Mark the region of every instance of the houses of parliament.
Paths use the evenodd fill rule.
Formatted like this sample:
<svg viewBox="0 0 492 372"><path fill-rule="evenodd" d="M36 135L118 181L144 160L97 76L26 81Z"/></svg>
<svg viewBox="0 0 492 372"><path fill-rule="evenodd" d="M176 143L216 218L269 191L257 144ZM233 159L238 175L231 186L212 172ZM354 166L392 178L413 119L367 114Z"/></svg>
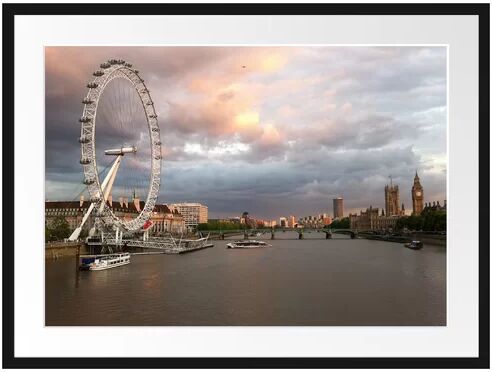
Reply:
<svg viewBox="0 0 492 372"><path fill-rule="evenodd" d="M385 186L385 208L380 213L378 208L374 208L371 206L364 211L360 210L360 215L354 214L349 214L350 226L352 229L363 230L386 230L394 228L398 219L406 215L404 204L400 204L400 197L398 184L394 186L390 177L390 184ZM440 206L439 202L432 204L424 203L424 190L417 172L416 171L413 184L411 191L412 201L412 215L419 216L425 208L434 209L446 209L446 201L444 201L444 205Z"/></svg>
<svg viewBox="0 0 492 372"><path fill-rule="evenodd" d="M385 208L387 216L400 216L405 215L405 210L403 202L400 210L399 185L393 185L391 180L389 185L385 185ZM412 215L420 215L424 208L424 191L422 186L417 172L416 171L415 175L411 193L412 197ZM384 216L384 210L383 213Z"/></svg>

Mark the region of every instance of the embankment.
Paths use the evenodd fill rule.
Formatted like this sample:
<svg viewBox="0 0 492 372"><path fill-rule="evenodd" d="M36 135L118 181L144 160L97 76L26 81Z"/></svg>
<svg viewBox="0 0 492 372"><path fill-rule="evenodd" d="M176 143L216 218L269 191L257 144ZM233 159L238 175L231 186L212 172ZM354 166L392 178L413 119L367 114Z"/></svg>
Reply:
<svg viewBox="0 0 492 372"><path fill-rule="evenodd" d="M45 259L56 259L64 257L70 257L88 253L86 246L84 242L51 242L49 243L45 243Z"/></svg>

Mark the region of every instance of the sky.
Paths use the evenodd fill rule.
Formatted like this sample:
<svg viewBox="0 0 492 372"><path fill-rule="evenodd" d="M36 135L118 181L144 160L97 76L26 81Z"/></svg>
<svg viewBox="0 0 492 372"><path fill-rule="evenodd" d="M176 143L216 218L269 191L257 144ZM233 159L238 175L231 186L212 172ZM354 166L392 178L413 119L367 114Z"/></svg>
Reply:
<svg viewBox="0 0 492 372"><path fill-rule="evenodd" d="M370 206L384 208L384 186L391 181L400 187L400 200L411 213L411 188L416 170L419 174L426 202L446 199L446 174L447 164L446 131L447 112L446 47L372 47L350 46L240 47L191 47L49 47L45 48L46 138L46 200L75 200L83 189L79 139L83 99L87 92L86 86L101 63L111 58L124 59L138 69L152 95L161 130L163 162L159 203L200 202L209 207L209 218L223 218L237 216L247 210L252 217L270 219L292 215L299 217L324 213L333 214L332 198L344 197L344 213L357 212ZM118 103L118 95L109 88L101 97L100 113L96 122L96 150L139 142L137 157L124 159L127 167L119 171L113 197L130 196L133 186L145 191L147 179L145 128L137 108L130 113L124 111L129 105Z"/></svg>

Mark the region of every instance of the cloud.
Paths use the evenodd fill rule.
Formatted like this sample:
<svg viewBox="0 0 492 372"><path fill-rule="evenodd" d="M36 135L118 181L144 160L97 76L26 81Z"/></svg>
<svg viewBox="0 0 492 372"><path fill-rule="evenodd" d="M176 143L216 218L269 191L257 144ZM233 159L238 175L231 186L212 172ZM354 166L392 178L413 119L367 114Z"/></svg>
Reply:
<svg viewBox="0 0 492 372"><path fill-rule="evenodd" d="M418 168L427 197L444 199L446 192L446 49L441 47L46 47L46 197L52 199L68 198L80 188L81 174L78 119L82 113L82 100L87 90L85 86L100 63L110 58L124 58L139 69L151 92L159 118L164 161L160 201L198 200L208 205L211 216L228 216L246 209L256 216L270 218L291 214L300 216L320 212L331 212L331 198L343 194L347 208L356 210L370 205L382 207L382 190L390 174L400 184L402 200L410 206L409 192L414 171ZM115 81L102 96L96 127L98 163L103 170L112 160L102 154L105 149L133 143L139 149L136 155L124 158L114 192L130 194L133 188L145 194L149 171L150 157L148 132L141 107L123 83Z"/></svg>

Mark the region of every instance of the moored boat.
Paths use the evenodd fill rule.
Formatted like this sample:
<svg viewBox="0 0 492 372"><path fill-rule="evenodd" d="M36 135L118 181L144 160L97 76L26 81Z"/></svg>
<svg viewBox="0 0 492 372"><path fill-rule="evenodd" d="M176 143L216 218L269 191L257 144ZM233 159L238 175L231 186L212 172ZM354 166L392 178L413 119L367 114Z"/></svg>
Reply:
<svg viewBox="0 0 492 372"><path fill-rule="evenodd" d="M97 271L104 270L125 265L130 264L130 253L126 252L122 253L118 253L103 255L96 256L89 258L83 258L80 266L80 270L86 270Z"/></svg>
<svg viewBox="0 0 492 372"><path fill-rule="evenodd" d="M256 240L239 240L241 241L236 241L227 244L227 248L237 248L235 249L242 248L256 248L269 247L272 245L265 242Z"/></svg>
<svg viewBox="0 0 492 372"><path fill-rule="evenodd" d="M415 240L408 243L404 244L405 247L416 250L419 250L423 248L423 243L420 241Z"/></svg>

